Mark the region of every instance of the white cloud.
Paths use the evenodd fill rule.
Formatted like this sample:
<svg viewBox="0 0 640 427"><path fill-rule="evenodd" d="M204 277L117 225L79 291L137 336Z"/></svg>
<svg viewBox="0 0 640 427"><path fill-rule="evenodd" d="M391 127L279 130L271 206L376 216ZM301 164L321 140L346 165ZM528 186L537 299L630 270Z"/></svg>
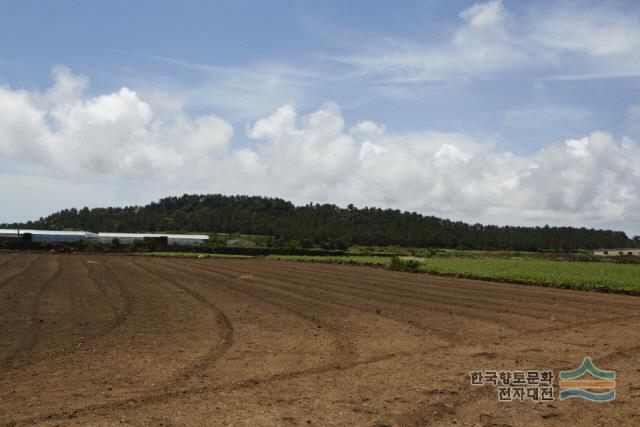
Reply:
<svg viewBox="0 0 640 427"><path fill-rule="evenodd" d="M113 188L129 193L139 188L141 194L127 198L147 202L154 196L196 192L259 194L284 197L300 204L311 201L399 208L471 221L507 223L563 223L577 225L614 226L637 230L640 222L640 149L628 137L617 143L609 133L598 132L547 147L528 156L497 151L491 141L470 134L430 131L394 135L381 124L366 120L348 127L337 103L329 102L311 114L301 115L288 104L248 126L247 134L256 144L237 148L231 142L233 128L221 118L206 115L192 118L179 111L172 116L156 117L153 107L128 88L100 96L83 98L74 82L81 81L70 72L57 75L54 88L42 94L0 87L0 164L22 174L3 174L1 198L15 200L9 205L45 206L51 210L60 206L33 192L16 192L8 189L37 185L54 194L57 188L67 195L62 200L68 205L82 206L98 199L104 204L117 203ZM26 174L34 167L58 178L46 180ZM99 180L101 184L89 188L85 182Z"/></svg>
<svg viewBox="0 0 640 427"><path fill-rule="evenodd" d="M192 162L225 150L233 134L232 126L216 116L201 116L193 120L182 114L174 115L170 121L155 119L150 105L140 99L135 91L125 88L110 94L84 99L81 94L89 82L86 78L72 74L67 68L54 68L55 85L44 94L0 88L0 156L39 165L49 171L74 175L104 176L117 179L144 178L170 181L176 178L173 171L190 167Z"/></svg>
<svg viewBox="0 0 640 427"><path fill-rule="evenodd" d="M501 0L493 0L488 2L475 4L459 13L459 16L470 23L473 27L491 27L503 23L506 19L506 13Z"/></svg>
<svg viewBox="0 0 640 427"><path fill-rule="evenodd" d="M597 57L604 57L616 55L632 54L636 55L640 45L640 21L637 15L626 13L604 6L589 8L562 5L554 7L536 13L533 23L532 38L545 46L562 51L575 52Z"/></svg>
<svg viewBox="0 0 640 427"><path fill-rule="evenodd" d="M429 82L441 80L484 78L493 74L516 69L530 71L538 78L548 80L572 80L632 76L640 74L640 13L619 10L612 5L601 5L589 8L584 5L545 4L544 9L532 6L524 14L511 15L501 0L490 0L467 7L458 14L459 24L446 40L441 43L388 37L363 43L349 54L333 59L356 68L356 76L368 75L375 78L374 86Z"/></svg>
<svg viewBox="0 0 640 427"><path fill-rule="evenodd" d="M261 139L255 151L243 152L257 172L252 179L238 174L245 192L248 187L260 194L276 194L299 202L320 201L394 207L470 220L507 223L554 223L588 225L612 225L637 229L640 221L640 173L636 166L640 160L640 150L629 138L617 143L609 133L594 132L584 138L551 145L529 156L520 156L505 152L496 152L491 144L466 134L437 132L433 131L399 135L388 134L383 126L370 122L359 123L347 131L335 104L328 104L316 113L300 119L289 106L279 110L269 117L258 121L248 134ZM283 111L287 111L288 120L279 120ZM257 129L270 129L258 134Z"/></svg>
<svg viewBox="0 0 640 427"><path fill-rule="evenodd" d="M53 68L52 73L54 78L55 84L46 94L45 99L49 104L61 104L74 101L75 99L79 98L89 85L89 80L86 76L74 74L72 72L69 68L62 66L57 66Z"/></svg>
<svg viewBox="0 0 640 427"><path fill-rule="evenodd" d="M278 139L284 136L284 135L294 133L294 126L297 118L297 114L291 105L284 105L274 112L268 117L258 120L249 132L248 134L250 138L258 139L265 138L271 138Z"/></svg>
<svg viewBox="0 0 640 427"><path fill-rule="evenodd" d="M266 181L289 187L293 190L305 191L305 187L310 185L329 190L331 185L338 183L350 172L357 155L357 146L353 138L344 131L344 120L336 103L328 102L320 110L299 119L291 106L282 107L265 119L258 120L249 132L249 137L262 140L257 147L257 154L263 166Z"/></svg>
<svg viewBox="0 0 640 427"><path fill-rule="evenodd" d="M361 74L372 74L388 83L405 83L466 78L481 76L487 73L508 69L526 60L509 31L510 17L500 0L492 0L488 2L476 4L460 12L459 17L463 21L454 32L449 40L439 46L398 38L387 38L383 40L377 40L363 51L347 56L333 59L358 67Z"/></svg>
<svg viewBox="0 0 640 427"><path fill-rule="evenodd" d="M284 104L299 104L303 100L305 92L310 85L319 83L323 77L316 72L281 64L267 63L252 64L245 67L226 67L190 62L168 57L143 55L143 57L181 67L187 70L194 72L199 83L194 87L174 87L170 89L171 95L168 100L163 92L158 93L156 86L147 90L151 96L165 102L174 101L178 97L183 104L222 111L233 119L251 119L263 115Z"/></svg>

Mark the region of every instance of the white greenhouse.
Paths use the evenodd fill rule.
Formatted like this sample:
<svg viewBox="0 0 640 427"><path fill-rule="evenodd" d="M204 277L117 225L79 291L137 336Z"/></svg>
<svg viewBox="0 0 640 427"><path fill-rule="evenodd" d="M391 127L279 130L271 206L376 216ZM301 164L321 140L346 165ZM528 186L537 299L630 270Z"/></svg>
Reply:
<svg viewBox="0 0 640 427"><path fill-rule="evenodd" d="M16 236L20 237L30 233L32 242L72 242L84 240L98 240L98 234L84 231L59 231L45 230L23 229L4 229L0 231L0 236Z"/></svg>
<svg viewBox="0 0 640 427"><path fill-rule="evenodd" d="M115 238L118 240L120 244L132 244L135 240L140 240L166 237L168 245L184 245L186 246L208 244L209 240L209 236L205 235L179 234L165 234L143 233L114 233L102 232L97 235L101 243L107 244L111 244Z"/></svg>

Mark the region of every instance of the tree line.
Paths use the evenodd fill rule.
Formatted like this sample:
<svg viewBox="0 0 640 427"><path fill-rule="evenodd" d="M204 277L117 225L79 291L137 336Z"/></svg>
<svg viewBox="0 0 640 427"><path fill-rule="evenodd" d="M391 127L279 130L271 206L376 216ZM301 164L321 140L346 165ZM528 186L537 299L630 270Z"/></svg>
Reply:
<svg viewBox="0 0 640 427"><path fill-rule="evenodd" d="M631 239L623 232L570 227L531 227L472 224L397 210L371 207L357 208L352 205L343 208L330 204L310 204L299 206L279 198L252 196L228 196L216 194L212 195L184 195L180 197L168 197L144 206L71 209L61 210L38 220L20 224L4 224L5 227L39 228L52 230L73 229L109 232L183 232L236 233L272 236L272 241L294 239L309 245L315 245L330 249L342 249L349 245L378 246L398 246L432 248L486 249L537 251L541 250L570 251L608 247L626 247L640 244L638 237Z"/></svg>

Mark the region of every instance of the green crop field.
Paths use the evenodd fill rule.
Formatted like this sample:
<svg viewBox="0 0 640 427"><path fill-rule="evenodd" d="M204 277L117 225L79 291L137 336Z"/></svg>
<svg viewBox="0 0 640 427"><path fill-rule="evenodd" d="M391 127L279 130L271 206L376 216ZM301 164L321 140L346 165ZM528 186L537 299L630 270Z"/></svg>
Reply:
<svg viewBox="0 0 640 427"><path fill-rule="evenodd" d="M625 264L598 262L581 262L540 260L451 258L402 258L417 260L419 271L444 275L519 283L578 289L640 294L640 264ZM390 258L382 257L360 257L356 256L342 257L277 256L276 256L269 258L288 260L338 263L345 264L389 266Z"/></svg>

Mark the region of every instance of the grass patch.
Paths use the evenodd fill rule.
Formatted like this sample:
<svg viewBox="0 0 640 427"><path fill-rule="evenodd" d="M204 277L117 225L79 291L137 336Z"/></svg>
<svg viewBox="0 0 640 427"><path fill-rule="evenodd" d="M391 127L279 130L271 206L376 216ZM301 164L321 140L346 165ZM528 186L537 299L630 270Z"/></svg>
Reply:
<svg viewBox="0 0 640 427"><path fill-rule="evenodd" d="M179 252L137 252L133 255L141 256L145 256L172 257L177 257L200 258L251 258L250 256L244 255L225 254L207 253L180 252Z"/></svg>
<svg viewBox="0 0 640 427"><path fill-rule="evenodd" d="M318 257L296 256L277 256L268 258L298 261L308 261L360 265L375 265L397 270L418 271L442 275L517 283L586 290L635 294L640 294L640 264L599 263L526 259L492 259L454 258L426 258L400 257L393 267L391 257ZM411 266L406 265L411 260Z"/></svg>
<svg viewBox="0 0 640 427"><path fill-rule="evenodd" d="M323 256L291 255L268 255L266 259L290 261L317 262L335 264L357 265L366 266L385 266L390 262L390 257L360 256Z"/></svg>

